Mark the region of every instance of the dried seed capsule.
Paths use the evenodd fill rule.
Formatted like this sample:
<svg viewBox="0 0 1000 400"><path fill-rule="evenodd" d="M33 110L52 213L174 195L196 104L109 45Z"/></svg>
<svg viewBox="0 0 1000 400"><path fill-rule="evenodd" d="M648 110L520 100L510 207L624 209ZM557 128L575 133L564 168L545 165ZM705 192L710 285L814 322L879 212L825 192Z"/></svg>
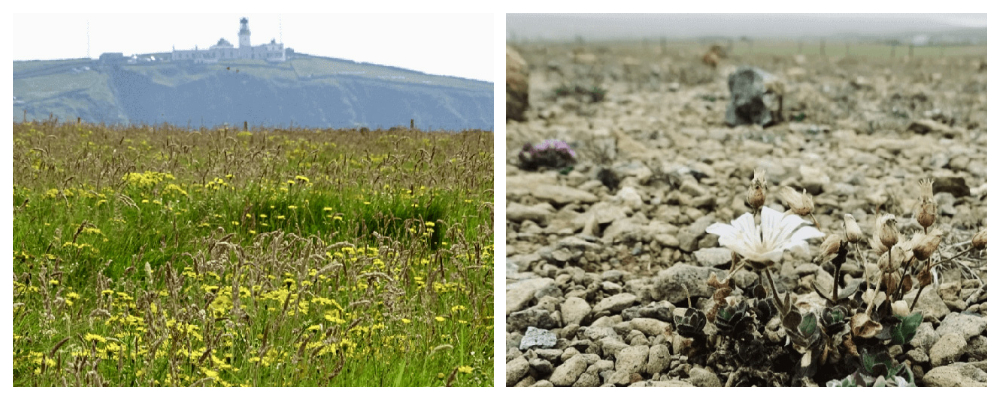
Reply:
<svg viewBox="0 0 1000 400"><path fill-rule="evenodd" d="M778 191L778 197L782 199L789 207L790 211L798 215L803 216L810 214L813 210L814 206L812 196L807 194L804 188L801 194L793 189L792 187L782 186Z"/></svg>
<svg viewBox="0 0 1000 400"><path fill-rule="evenodd" d="M755 169L753 179L747 193L747 202L755 212L761 208L764 205L767 191L767 184L765 171L761 169Z"/></svg>
<svg viewBox="0 0 1000 400"><path fill-rule="evenodd" d="M976 249L986 249L987 240L986 229L983 229L973 237L972 242L972 247Z"/></svg>
<svg viewBox="0 0 1000 400"><path fill-rule="evenodd" d="M819 266L834 259L838 254L840 250L842 239L839 234L830 234L820 247L820 252L814 260Z"/></svg>
<svg viewBox="0 0 1000 400"><path fill-rule="evenodd" d="M927 235L919 234L915 235L913 239L913 253L916 258L921 261L924 261L928 259L938 247L942 238L942 232L936 229Z"/></svg>
<svg viewBox="0 0 1000 400"><path fill-rule="evenodd" d="M860 228L853 215L849 214L844 214L845 224L845 234L847 241L853 243L857 243L863 236L862 232Z"/></svg>
<svg viewBox="0 0 1000 400"><path fill-rule="evenodd" d="M892 248L898 241L898 232L896 228L896 222L894 214L886 214L879 218L876 223L876 234L880 242L887 249Z"/></svg>

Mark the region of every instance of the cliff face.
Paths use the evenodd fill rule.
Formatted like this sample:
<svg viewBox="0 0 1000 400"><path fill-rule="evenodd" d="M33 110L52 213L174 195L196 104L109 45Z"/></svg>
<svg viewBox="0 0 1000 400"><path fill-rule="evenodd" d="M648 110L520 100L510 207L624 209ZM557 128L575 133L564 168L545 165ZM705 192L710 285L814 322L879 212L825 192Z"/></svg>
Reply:
<svg viewBox="0 0 1000 400"><path fill-rule="evenodd" d="M421 129L493 129L493 83L458 78L434 76L397 68L355 63L349 61L305 56L280 64L246 61L206 65L181 62L138 64L111 64L82 60L59 62L16 62L14 77L14 120L20 121L26 109L29 119L45 119L51 113L62 119L80 118L92 122L147 124L166 123L195 126L238 125L245 121L252 125L281 126L385 128L408 124L411 118Z"/></svg>

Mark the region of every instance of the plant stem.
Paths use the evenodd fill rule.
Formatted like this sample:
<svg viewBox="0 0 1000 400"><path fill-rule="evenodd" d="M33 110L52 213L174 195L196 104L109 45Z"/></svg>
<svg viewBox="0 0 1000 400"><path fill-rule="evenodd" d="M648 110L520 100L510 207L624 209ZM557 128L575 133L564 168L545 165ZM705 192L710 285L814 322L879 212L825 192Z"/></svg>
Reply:
<svg viewBox="0 0 1000 400"><path fill-rule="evenodd" d="M770 273L766 267L764 270L767 277L772 290L772 296L775 300L783 314L785 309L784 305L781 301L777 293L777 291Z"/></svg>
<svg viewBox="0 0 1000 400"><path fill-rule="evenodd" d="M913 302L910 307L911 314L921 294L924 287L922 285L918 290Z"/></svg>

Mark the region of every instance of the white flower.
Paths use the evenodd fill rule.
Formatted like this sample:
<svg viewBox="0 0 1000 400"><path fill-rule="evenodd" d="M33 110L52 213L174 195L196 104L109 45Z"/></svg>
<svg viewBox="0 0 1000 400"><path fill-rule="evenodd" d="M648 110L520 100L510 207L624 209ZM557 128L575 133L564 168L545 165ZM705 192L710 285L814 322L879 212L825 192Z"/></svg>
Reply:
<svg viewBox="0 0 1000 400"><path fill-rule="evenodd" d="M825 236L810 224L795 214L784 214L764 206L761 210L761 225L757 226L752 214L747 213L732 221L732 224L716 223L708 227L705 231L719 236L719 243L752 262L771 264L780 261L784 251L795 248L800 248L808 253L808 246L806 240Z"/></svg>

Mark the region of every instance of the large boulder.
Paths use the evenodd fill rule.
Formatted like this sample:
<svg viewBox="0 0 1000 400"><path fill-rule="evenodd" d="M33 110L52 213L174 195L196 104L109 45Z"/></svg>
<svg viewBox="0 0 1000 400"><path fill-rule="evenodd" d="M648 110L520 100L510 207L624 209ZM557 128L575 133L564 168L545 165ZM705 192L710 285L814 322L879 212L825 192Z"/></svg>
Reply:
<svg viewBox="0 0 1000 400"><path fill-rule="evenodd" d="M782 106L784 91L784 84L773 75L759 69L750 67L740 67L728 77L728 84L731 94L731 99L726 111L726 123L731 126L755 124L765 126L780 122L782 118Z"/></svg>
<svg viewBox="0 0 1000 400"><path fill-rule="evenodd" d="M506 46L506 119L510 120L525 121L524 114L528 107L528 70L526 61L512 47Z"/></svg>

